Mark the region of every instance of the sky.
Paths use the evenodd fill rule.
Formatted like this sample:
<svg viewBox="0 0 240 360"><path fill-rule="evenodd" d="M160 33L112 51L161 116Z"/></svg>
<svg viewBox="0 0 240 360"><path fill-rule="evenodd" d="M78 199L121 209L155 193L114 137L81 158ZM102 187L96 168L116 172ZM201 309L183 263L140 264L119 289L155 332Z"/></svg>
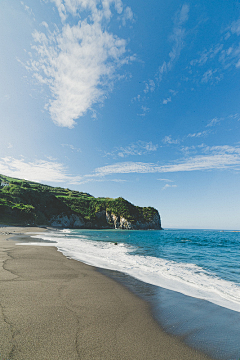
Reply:
<svg viewBox="0 0 240 360"><path fill-rule="evenodd" d="M123 197L135 205L156 207L160 213L163 228L240 229L240 49L240 0L191 0L187 1L171 0L153 0L149 3L142 0L0 0L0 41L1 45L0 68L0 174L90 193L96 197Z"/></svg>

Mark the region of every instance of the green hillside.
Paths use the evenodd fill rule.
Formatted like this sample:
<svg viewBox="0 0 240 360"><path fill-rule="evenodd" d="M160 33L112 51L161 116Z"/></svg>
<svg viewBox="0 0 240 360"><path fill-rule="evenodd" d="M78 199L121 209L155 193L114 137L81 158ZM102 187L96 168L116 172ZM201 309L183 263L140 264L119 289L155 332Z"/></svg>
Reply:
<svg viewBox="0 0 240 360"><path fill-rule="evenodd" d="M53 219L60 215L68 216L76 215L81 218L84 224L82 227L91 228L109 228L114 227L111 215L106 221L106 213L113 214L117 217L123 217L134 226L137 222L146 223L150 223L154 217L159 217L157 210L151 207L141 207L135 206L121 197L116 199L108 198L95 198L89 194L59 187L54 187L24 180L12 178L0 174L0 184L3 182L8 183L8 186L0 186L0 224L23 225L51 225Z"/></svg>

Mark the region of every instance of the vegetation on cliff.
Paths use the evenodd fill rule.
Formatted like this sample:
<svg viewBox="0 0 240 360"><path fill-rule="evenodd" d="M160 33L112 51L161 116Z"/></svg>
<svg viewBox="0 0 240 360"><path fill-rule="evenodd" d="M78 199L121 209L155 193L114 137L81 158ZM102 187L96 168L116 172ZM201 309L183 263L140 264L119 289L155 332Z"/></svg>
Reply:
<svg viewBox="0 0 240 360"><path fill-rule="evenodd" d="M159 217L157 210L151 207L141 207L135 206L121 197L116 199L108 198L95 198L89 194L59 187L53 187L33 182L7 177L0 174L0 184L3 182L10 184L7 186L0 186L0 223L4 224L25 225L50 225L53 218L60 215L70 216L74 214L80 217L88 227L105 227L106 218L100 216L105 213L113 214L118 217L123 217L132 224L151 222L154 218Z"/></svg>

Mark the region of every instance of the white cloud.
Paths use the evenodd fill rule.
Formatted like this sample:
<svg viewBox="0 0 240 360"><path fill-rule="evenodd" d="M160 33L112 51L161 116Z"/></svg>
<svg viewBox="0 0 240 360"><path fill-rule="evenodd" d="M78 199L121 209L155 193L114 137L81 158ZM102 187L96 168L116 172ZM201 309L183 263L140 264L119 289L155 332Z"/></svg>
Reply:
<svg viewBox="0 0 240 360"><path fill-rule="evenodd" d="M202 150L204 148L206 148L206 145L202 144L201 145L193 146L195 145L189 146L182 146L180 150L183 154L184 154L185 158L189 156L190 156L190 152L192 155L193 153L196 154L199 149Z"/></svg>
<svg viewBox="0 0 240 360"><path fill-rule="evenodd" d="M122 22L123 26L126 26L126 22L129 21L133 21L133 13L130 7L128 5L124 11L122 18Z"/></svg>
<svg viewBox="0 0 240 360"><path fill-rule="evenodd" d="M183 40L185 36L185 29L183 28L183 24L188 20L189 6L185 4L184 4L181 9L179 13L175 17L173 34L171 36L171 40L172 40L174 44L172 49L169 55L170 59L170 65L172 65L172 64L176 58L178 58L183 47Z"/></svg>
<svg viewBox="0 0 240 360"><path fill-rule="evenodd" d="M131 102L133 103L134 101L138 101L138 103L141 99L141 95L139 93L136 97L132 98Z"/></svg>
<svg viewBox="0 0 240 360"><path fill-rule="evenodd" d="M168 188L175 188L178 186L176 185L170 184L166 184L162 189L162 190L166 190Z"/></svg>
<svg viewBox="0 0 240 360"><path fill-rule="evenodd" d="M129 145L124 148L124 147L115 148L112 152L105 152L105 156L110 156L115 158L118 157L124 158L125 157L133 155L135 156L138 155L138 156L151 153L152 152L157 150L158 146L159 145L155 145L151 142L138 141L135 143L133 143Z"/></svg>
<svg viewBox="0 0 240 360"><path fill-rule="evenodd" d="M188 19L189 7L187 4L183 4L181 8L175 15L173 27L173 30L169 38L169 39L173 44L170 52L169 53L169 57L168 61L164 61L157 71L155 75L155 82L151 79L145 82L145 89L142 91L146 94L154 91L158 82L162 80L164 74L171 70L173 66L175 61L179 58L181 51L184 46L185 31L184 24ZM171 96L164 99L162 103L166 104L172 100ZM172 96L174 96L179 92L169 89ZM140 100L140 94L136 97L132 100ZM145 116L145 113L137 115Z"/></svg>
<svg viewBox="0 0 240 360"><path fill-rule="evenodd" d="M191 133L186 136L189 137L193 137L191 138L195 137L199 137L206 136L209 134L209 131L205 131L207 130L204 131L195 133ZM206 125L209 126L211 125Z"/></svg>
<svg viewBox="0 0 240 360"><path fill-rule="evenodd" d="M10 157L7 157L0 159L0 173L13 177L18 178L39 182L43 181L52 182L63 182L75 180L80 180L80 177L73 177L68 175L65 167L60 163L52 161L38 160L32 162L28 162L23 159L25 158L17 159Z"/></svg>
<svg viewBox="0 0 240 360"><path fill-rule="evenodd" d="M175 15L174 26L173 31L170 37L170 40L173 44L172 48L169 54L169 60L168 62L164 61L162 65L159 68L159 80L161 81L164 73L166 73L170 70L171 70L174 63L179 57L182 49L184 45L185 30L183 26L186 21L188 20L189 6L186 4L184 4L179 12Z"/></svg>
<svg viewBox="0 0 240 360"><path fill-rule="evenodd" d="M44 26L47 30L49 27L48 25L44 20L40 25Z"/></svg>
<svg viewBox="0 0 240 360"><path fill-rule="evenodd" d="M196 72L195 79L200 75L201 77L201 83L215 82L219 82L224 77L224 73L231 68L240 68L240 47L239 40L235 37L240 35L240 19L236 20L238 21L233 21L225 30L223 34L222 31L219 35L219 40L216 44L212 45L207 49L206 48L200 53L198 58L192 60L190 63L191 67L198 66L204 68L204 72L202 75L199 70ZM211 64L210 69L206 71L205 67L203 65ZM189 73L192 74L192 68L190 67Z"/></svg>
<svg viewBox="0 0 240 360"><path fill-rule="evenodd" d="M236 119L238 122L240 119L240 114L236 113L234 114L232 114L228 116L230 119Z"/></svg>
<svg viewBox="0 0 240 360"><path fill-rule="evenodd" d="M238 67L238 65L240 58L240 46L238 42L236 43L233 42L231 45L222 50L220 55L219 58L219 62L221 65L223 70L226 70L232 67Z"/></svg>
<svg viewBox="0 0 240 360"><path fill-rule="evenodd" d="M146 113L149 112L150 109L149 108L145 106L141 106L142 113L138 114L138 116L144 116L142 117L146 116Z"/></svg>
<svg viewBox="0 0 240 360"><path fill-rule="evenodd" d="M102 167L100 167L95 170L95 174L98 176L104 176L112 174L135 173L147 173L156 172L156 167L154 164L138 162L122 162L124 163L119 163Z"/></svg>
<svg viewBox="0 0 240 360"><path fill-rule="evenodd" d="M152 92L155 90L155 85L154 81L150 79L148 82L145 82L145 87L144 92L145 94L149 92L149 91Z"/></svg>
<svg viewBox="0 0 240 360"><path fill-rule="evenodd" d="M211 47L209 50L205 49L203 51L198 59L195 59L190 62L191 65L197 65L202 66L208 61L211 59L215 58L215 56L219 54L221 51L224 45L225 44L219 43L215 44L217 45Z"/></svg>
<svg viewBox="0 0 240 360"><path fill-rule="evenodd" d="M171 97L166 98L168 99L164 99L162 103L164 104L168 104L167 103L172 101Z"/></svg>
<svg viewBox="0 0 240 360"><path fill-rule="evenodd" d="M58 10L62 22L65 22L67 18L69 13L74 16L77 16L81 12L86 10L91 11L93 19L99 21L104 17L108 20L112 15L110 8L113 3L115 5L115 9L119 15L121 14L123 9L122 0L102 0L101 3L102 7L100 10L98 6L100 1L98 0L51 0L56 6Z"/></svg>
<svg viewBox="0 0 240 360"><path fill-rule="evenodd" d="M205 126L210 127L214 126L221 121L221 119L220 119L216 117L214 118Z"/></svg>
<svg viewBox="0 0 240 360"><path fill-rule="evenodd" d="M240 34L240 19L237 19L239 20L233 22L230 27L231 31L233 34L237 34L238 37Z"/></svg>
<svg viewBox="0 0 240 360"><path fill-rule="evenodd" d="M171 95L172 96L167 97L165 100L164 98L162 103L165 105L172 101L172 97L175 97L177 94L179 92L171 89L169 89L169 91Z"/></svg>
<svg viewBox="0 0 240 360"><path fill-rule="evenodd" d="M9 176L39 182L47 182L71 184L82 184L95 181L112 181L116 182L127 181L124 179L105 179L106 176L115 174L146 173L168 173L177 172L232 169L233 170L240 170L240 147L226 146L202 147L202 154L185 159L181 159L166 165L161 165L152 163L134 162L122 162L97 168L92 174L82 175L75 175L69 174L66 167L55 160L37 160L30 162L25 160L24 158L16 159L12 157L5 157L0 159L0 173ZM173 182L168 179L157 179L162 181ZM174 184L172 187L176 187Z"/></svg>
<svg viewBox="0 0 240 360"><path fill-rule="evenodd" d="M213 74L217 72L216 68L215 70L210 69L206 71L203 75L201 82L203 83L207 83L212 80L213 80ZM217 80L216 76L215 79L216 80Z"/></svg>
<svg viewBox="0 0 240 360"><path fill-rule="evenodd" d="M159 67L159 79L161 82L164 72L165 74L168 70L168 67L166 61L162 62L164 63Z"/></svg>
<svg viewBox="0 0 240 360"><path fill-rule="evenodd" d="M176 96L178 92L178 91L171 89L169 89L169 92L173 95L171 96Z"/></svg>
<svg viewBox="0 0 240 360"><path fill-rule="evenodd" d="M98 168L94 171L97 176L104 176L114 174L141 173L162 173L179 172L208 170L219 169L231 169L240 170L240 147L222 146L217 146L209 148L205 148L204 151L209 153L206 155L199 155L182 160L179 160L173 163L166 165L161 165L149 163L135 162L128 162L118 163Z"/></svg>
<svg viewBox="0 0 240 360"><path fill-rule="evenodd" d="M35 20L35 16L33 12L33 11L29 6L25 5L23 1L20 2L21 4L24 8L24 9L28 14L29 15L33 18L34 22Z"/></svg>
<svg viewBox="0 0 240 360"><path fill-rule="evenodd" d="M172 139L171 135L167 136L166 135L162 141L163 143L168 144L178 144L179 142L179 140L175 139L176 140Z"/></svg>
<svg viewBox="0 0 240 360"><path fill-rule="evenodd" d="M235 120L239 121L240 117L240 115L237 113L233 114L231 114L225 117L218 118L218 117L213 118L206 126L207 127L212 127L224 121Z"/></svg>
<svg viewBox="0 0 240 360"><path fill-rule="evenodd" d="M113 83L117 78L117 73L119 68L133 59L133 57L126 56L126 41L108 32L105 26L113 14L109 8L113 3L118 14L122 12L122 2L119 0L101 0L102 9L98 6L100 1L94 0L89 1L83 0L52 0L57 7L63 24L61 30L52 32L47 29L47 23L42 24L46 27L45 33L37 31L33 32L33 37L36 44L33 48L35 50L37 58L29 59L28 68L32 70L36 79L49 87L52 97L46 107L49 111L52 119L57 125L72 128L76 122L75 120L84 115L94 104L103 102L109 92L113 88ZM68 15L79 17L79 21L77 25L71 25L67 23ZM80 12L84 10L90 11L90 15L80 20Z"/></svg>
<svg viewBox="0 0 240 360"><path fill-rule="evenodd" d="M62 147L67 147L71 149L72 151L81 152L81 149L79 148L77 148L70 144L61 144Z"/></svg>
<svg viewBox="0 0 240 360"><path fill-rule="evenodd" d="M11 157L0 158L0 174L16 178L23 179L36 182L47 183L61 183L75 185L79 185L94 181L100 182L104 181L119 182L125 182L125 179L104 179L95 174L87 175L73 175L68 173L67 168L63 164L58 162L53 159L48 161L44 160L26 161L23 157L18 159Z"/></svg>

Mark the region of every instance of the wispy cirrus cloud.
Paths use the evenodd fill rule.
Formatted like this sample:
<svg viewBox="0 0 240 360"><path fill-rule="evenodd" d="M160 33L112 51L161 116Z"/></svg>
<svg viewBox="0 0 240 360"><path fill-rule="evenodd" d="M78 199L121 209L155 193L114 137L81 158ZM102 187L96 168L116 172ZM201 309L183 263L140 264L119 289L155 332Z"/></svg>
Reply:
<svg viewBox="0 0 240 360"><path fill-rule="evenodd" d="M173 44L172 48L169 54L169 60L166 62L165 60L163 63L159 68L158 73L158 77L159 81L161 81L164 74L171 70L174 63L179 57L182 49L184 46L185 31L184 24L188 19L189 10L189 6L185 3L181 8L181 10L175 15L173 32L172 33L170 37L170 40Z"/></svg>
<svg viewBox="0 0 240 360"><path fill-rule="evenodd" d="M49 87L52 97L46 106L54 123L60 126L71 128L75 125L77 119L85 114L94 104L103 102L108 93L112 89L114 81L118 78L118 71L123 65L128 63L135 58L125 54L127 41L107 31L107 26L113 15L112 4L117 14L124 17L124 21L132 19L131 8L124 8L122 0L93 0L89 1L81 0L52 0L58 10L62 23L62 27L51 32L47 23L43 22L44 31L34 31L33 36L35 43L33 47L34 53L27 65L39 82ZM75 26L68 21L69 15L79 22Z"/></svg>
<svg viewBox="0 0 240 360"><path fill-rule="evenodd" d="M203 83L208 83L210 81L212 82L213 81L214 73L218 72L217 71L216 69L214 70L210 69L206 71L203 75L201 81ZM215 79L216 81L216 78Z"/></svg>
<svg viewBox="0 0 240 360"><path fill-rule="evenodd" d="M205 49L203 51L200 55L200 57L196 59L192 60L191 60L190 64L193 65L197 65L202 66L211 59L215 58L215 56L219 55L223 47L223 44L219 43L210 48L209 50Z"/></svg>
<svg viewBox="0 0 240 360"><path fill-rule="evenodd" d="M239 37L240 33L240 19L237 20L232 22L230 26L229 26L227 30L231 30L229 31L233 34L237 34Z"/></svg>
<svg viewBox="0 0 240 360"><path fill-rule="evenodd" d="M217 170L240 170L240 146L226 146L216 146L212 147L204 146L200 146L202 154L177 160L168 164L162 165L152 163L134 162L121 162L97 168L90 174L80 175L74 175L69 173L67 168L64 164L60 163L55 160L43 160L27 161L23 158L18 159L11 157L5 157L0 159L0 173L9 176L39 182L73 184L78 185L98 181L108 181L119 182L126 181L126 179L116 178L106 178L113 175L139 173L137 174L160 173L187 172L194 171ZM166 179L158 179L170 183L173 181Z"/></svg>
<svg viewBox="0 0 240 360"><path fill-rule="evenodd" d="M206 130L199 131L192 133L190 133L184 136L180 137L176 139L172 138L172 135L167 135L162 139L162 143L168 146L169 145L175 145L180 144L186 141L187 139L192 138L197 138L206 137L213 133L213 129L212 128L222 123L223 122L227 122L230 124L231 121L231 127L236 121L240 121L240 114L238 113L233 113L235 114L231 114L224 117L215 117L208 121L208 122L205 126ZM201 145L199 146L196 147L202 148L203 146ZM190 149L189 147L185 147L185 149Z"/></svg>
<svg viewBox="0 0 240 360"><path fill-rule="evenodd" d="M99 176L104 176L114 174L141 173L159 173L182 172L195 171L219 169L231 169L240 170L240 147L235 147L226 145L226 146L203 147L202 152L205 154L201 155L197 155L193 157L189 157L186 159L176 161L170 164L164 165L160 165L151 163L135 162L124 162L106 166L95 169L95 174Z"/></svg>
<svg viewBox="0 0 240 360"><path fill-rule="evenodd" d="M188 137L193 138L195 137L196 138L206 136L209 134L209 131L205 130L203 131L194 133L190 133L186 136Z"/></svg>
<svg viewBox="0 0 240 360"><path fill-rule="evenodd" d="M230 70L235 69L240 67L240 45L238 37L240 36L240 19L232 22L224 31L219 33L219 40L216 44L212 44L209 48L205 48L200 52L198 57L190 61L189 73L190 73L192 77L194 67L198 66L198 70L193 78L194 80L203 84L212 83L210 84L217 83L224 78L225 72Z"/></svg>
<svg viewBox="0 0 240 360"><path fill-rule="evenodd" d="M166 183L162 188L162 190L166 190L168 188L175 188L178 186L174 184L172 184L173 182L173 180L161 178L156 180L167 182Z"/></svg>
<svg viewBox="0 0 240 360"><path fill-rule="evenodd" d="M218 124L219 124L224 121L235 120L239 121L240 119L240 114L236 113L235 114L231 114L225 117L219 117L221 118L215 117L211 120L209 122L206 126L207 127L213 127L217 125Z"/></svg>
<svg viewBox="0 0 240 360"><path fill-rule="evenodd" d="M25 11L32 17L35 22L35 19L36 21L35 16L32 9L30 7L23 3L25 2L22 1L20 2L22 6L23 6Z"/></svg>
<svg viewBox="0 0 240 360"><path fill-rule="evenodd" d="M216 117L214 118L205 126L209 127L213 127L214 126L222 120Z"/></svg>
<svg viewBox="0 0 240 360"><path fill-rule="evenodd" d="M164 190L165 190L169 188L175 188L178 186L174 184L165 184L163 188L161 189Z"/></svg>
<svg viewBox="0 0 240 360"><path fill-rule="evenodd" d="M61 144L62 147L66 147L71 149L72 151L81 152L81 149L74 146L70 144Z"/></svg>
<svg viewBox="0 0 240 360"><path fill-rule="evenodd" d="M74 175L69 173L67 167L63 164L53 159L46 160L42 160L28 161L22 157L18 159L11 157L0 158L0 173L4 175L16 178L23 179L36 182L49 183L61 183L67 185L79 185L91 182L101 182L105 181L118 182L124 182L127 180L116 178L106 179L101 176L97 174L85 175Z"/></svg>
<svg viewBox="0 0 240 360"><path fill-rule="evenodd" d="M211 129L217 125L220 125L221 123L226 122L230 123L231 120L233 124L234 121L240 121L240 115L237 113L234 114L231 114L224 117L215 117L208 121L208 122L206 126L207 130L200 131L193 133L189 133L185 138L195 138L206 137L212 133L213 131L213 129ZM184 139L184 138L182 139L183 141Z"/></svg>
<svg viewBox="0 0 240 360"><path fill-rule="evenodd" d="M173 28L171 35L169 37L169 41L173 44L171 50L168 55L168 60L163 62L158 68L155 74L155 79L149 79L144 82L145 86L143 90L145 96L138 95L131 100L134 101L141 101L146 100L146 94L150 93L155 91L158 83L162 81L163 75L169 72L179 57L184 46L184 40L186 33L184 26L185 22L188 20L189 8L188 4L183 4L180 10L176 13L174 17ZM162 104L165 105L172 101L172 97L177 95L178 91L172 90L170 89L171 96L169 96L162 100ZM137 115L145 116L147 112L143 111L143 113Z"/></svg>
<svg viewBox="0 0 240 360"><path fill-rule="evenodd" d="M129 156L138 156L148 154L153 152L157 150L159 145L155 144L155 146L152 142L148 142L140 141L140 140L135 143L133 143L125 147L116 147L113 151L104 153L104 156L109 156L114 158L119 157L123 158Z"/></svg>

